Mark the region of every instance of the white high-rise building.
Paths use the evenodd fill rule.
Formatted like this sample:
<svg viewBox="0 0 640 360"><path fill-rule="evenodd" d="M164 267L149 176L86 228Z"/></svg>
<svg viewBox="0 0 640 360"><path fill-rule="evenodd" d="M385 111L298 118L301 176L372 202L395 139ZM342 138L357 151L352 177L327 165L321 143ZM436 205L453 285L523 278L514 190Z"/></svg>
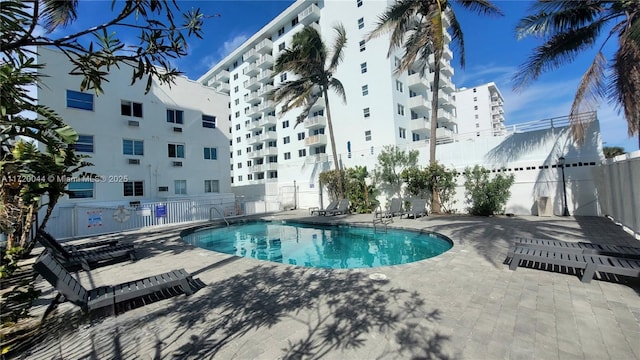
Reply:
<svg viewBox="0 0 640 360"><path fill-rule="evenodd" d="M385 145L405 145L418 141L429 140L430 124L432 74L428 73L423 77L413 69L399 74L395 73L403 50L399 50L388 57L388 35L365 42L366 37L374 28L378 18L393 1L320 1L314 2L299 0L294 3L201 77L198 81L230 96L231 128L232 184L235 192L251 197L282 200L284 206L316 206L318 201L318 174L333 167L330 142L328 134L324 102L319 100L302 124L294 126L300 111L292 110L285 114L281 114L281 107L266 99L268 92L281 83L293 78L293 74L285 73L274 76L273 66L280 53L291 45L293 35L308 25L318 30L326 44L334 42L334 24L341 23L345 26L348 41L343 60L334 76L344 84L347 100L346 105L334 92L329 95L337 152L341 159L350 158L352 153L377 152ZM438 138L444 140L451 137L456 130L455 107L452 95L454 88L451 79L454 71L450 64L452 57L448 44L451 39L447 36L447 44L442 65L438 117ZM299 189L293 200L293 184Z"/></svg>
<svg viewBox="0 0 640 360"><path fill-rule="evenodd" d="M102 181L73 181L67 186L71 193L60 200L60 204L71 203L81 205L101 203L108 204L136 205L142 202L184 198L214 198L231 192L229 175L228 97L185 77L177 77L171 87L154 82L149 93L145 94L145 82L138 82L131 86L131 70L125 66L120 69L112 67L107 82L103 82L104 93L97 96L94 91L80 91L81 76L68 75L73 66L62 53L44 48L38 48L38 62L46 65L42 72L46 74L38 91L38 102L51 108L69 125L79 133L79 140L74 146L78 154L89 155L92 166L82 170L101 176Z"/></svg>
<svg viewBox="0 0 640 360"><path fill-rule="evenodd" d="M486 84L476 86L472 88L460 88L455 92L458 132L460 134L468 135L473 133L477 136L500 136L506 134L505 121L503 106L504 100L494 81Z"/></svg>

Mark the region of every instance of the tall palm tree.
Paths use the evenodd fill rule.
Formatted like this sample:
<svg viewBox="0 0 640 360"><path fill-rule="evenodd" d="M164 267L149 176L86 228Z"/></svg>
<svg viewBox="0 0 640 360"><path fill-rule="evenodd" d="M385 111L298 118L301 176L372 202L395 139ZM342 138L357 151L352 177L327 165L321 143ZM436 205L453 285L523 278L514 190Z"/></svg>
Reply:
<svg viewBox="0 0 640 360"><path fill-rule="evenodd" d="M460 65L464 68L465 60L463 32L452 7L452 0L398 0L387 8L384 13L380 15L375 29L367 36L367 40L373 39L391 31L388 58L396 48L403 48L404 54L396 71L397 75L417 65L423 77L429 62L429 57L433 55L433 79L429 144L430 150L430 164L436 164L436 139L438 100L440 81L441 60L445 47L445 29L443 23L449 20L452 40L459 51ZM469 10L486 15L502 15L501 11L488 0L455 0L456 3ZM434 187L431 211L436 213L440 212L440 205L437 193Z"/></svg>
<svg viewBox="0 0 640 360"><path fill-rule="evenodd" d="M522 89L538 78L543 72L554 69L571 62L582 52L596 44L601 34L604 36L593 61L581 79L571 109L572 131L574 138L580 142L584 140L584 127L576 115L580 112L593 109L597 101L605 97L619 109L623 111L628 124L629 137L638 134L640 143L640 57L640 2L636 0L605 1L601 0L587 1L538 1L529 9L532 14L520 20L516 28L517 34L520 38L531 36L543 38L544 43L536 48L528 60L523 64L514 78L514 89ZM607 61L602 53L603 47L613 38L617 38L618 47L607 75Z"/></svg>
<svg viewBox="0 0 640 360"><path fill-rule="evenodd" d="M344 175L339 166L333 129L328 93L329 89L333 89L346 103L346 98L344 88L341 82L333 76L338 66L343 60L343 52L347 42L346 32L342 24L335 25L336 38L329 52L319 33L312 27L306 27L293 36L291 47L287 49L277 58L274 71L276 75L285 72L290 72L297 76L297 79L283 82L272 91L270 98L277 103L283 103L282 114L301 106L302 110L296 121L296 125L302 123L309 113L313 105L322 97L324 102L334 165L339 174L338 179L338 190L340 198L344 198Z"/></svg>

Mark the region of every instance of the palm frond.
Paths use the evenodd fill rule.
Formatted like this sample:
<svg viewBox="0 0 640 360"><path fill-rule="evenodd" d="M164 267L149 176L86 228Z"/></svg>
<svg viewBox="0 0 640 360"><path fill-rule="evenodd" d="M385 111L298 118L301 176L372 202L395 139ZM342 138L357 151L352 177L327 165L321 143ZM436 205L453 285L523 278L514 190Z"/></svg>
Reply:
<svg viewBox="0 0 640 360"><path fill-rule="evenodd" d="M344 55L344 49L347 43L346 31L343 24L340 23L334 26L334 29L336 33L336 38L334 43L332 47L332 54L329 65L328 71L334 72L338 65L342 62Z"/></svg>
<svg viewBox="0 0 640 360"><path fill-rule="evenodd" d="M77 10L78 0L58 1L60 0L39 0L41 13L40 18L42 21L42 26L50 32L61 26L66 26L77 19Z"/></svg>
<svg viewBox="0 0 640 360"><path fill-rule="evenodd" d="M347 100L346 97L346 93L343 85L338 79L334 78L332 78L329 83L329 87L333 90L341 97L342 101L346 104Z"/></svg>
<svg viewBox="0 0 640 360"><path fill-rule="evenodd" d="M601 1L576 1L571 0L563 1L536 2L529 11L534 14L521 19L516 28L516 33L519 39L531 35L540 37L551 36L555 34L569 31L573 29L584 27L595 21L604 10Z"/></svg>
<svg viewBox="0 0 640 360"><path fill-rule="evenodd" d="M521 90L531 82L537 79L543 72L557 68L564 64L572 62L580 52L594 44L604 24L598 21L584 27L568 31L554 35L546 42L535 49L533 54L529 58L519 69L513 79L515 90Z"/></svg>
<svg viewBox="0 0 640 360"><path fill-rule="evenodd" d="M391 31L397 28L406 29L410 18L415 15L416 2L412 0L400 0L389 7L384 13L379 16L374 28L366 37L367 41L380 36ZM390 42L394 47L398 47L402 43L397 41Z"/></svg>
<svg viewBox="0 0 640 360"><path fill-rule="evenodd" d="M458 55L461 68L464 68L466 64L466 58L464 42L464 38L463 34L462 29L453 11L449 11L445 14L448 16L450 24L451 36L454 47Z"/></svg>
<svg viewBox="0 0 640 360"><path fill-rule="evenodd" d="M605 76L605 70L606 60L602 52L598 52L589 68L582 77L572 105L570 114L571 128L574 137L580 144L584 139L584 123L578 120L578 114L590 111L595 111L599 100L606 95Z"/></svg>
<svg viewBox="0 0 640 360"><path fill-rule="evenodd" d="M640 46L624 34L619 39L620 46L614 57L612 82L609 85L609 99L611 103L615 105L618 111L623 111L628 125L628 133L630 136L640 134L640 103L638 100L640 97Z"/></svg>
<svg viewBox="0 0 640 360"><path fill-rule="evenodd" d="M504 15L500 9L494 4L489 0L456 0L457 3L463 7L469 10L477 13L481 15L496 16L502 16Z"/></svg>

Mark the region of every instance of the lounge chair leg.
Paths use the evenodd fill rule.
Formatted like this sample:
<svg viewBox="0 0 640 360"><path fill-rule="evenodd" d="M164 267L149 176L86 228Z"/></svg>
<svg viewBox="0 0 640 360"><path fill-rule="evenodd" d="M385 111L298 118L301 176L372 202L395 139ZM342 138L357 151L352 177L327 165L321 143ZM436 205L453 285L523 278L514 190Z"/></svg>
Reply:
<svg viewBox="0 0 640 360"><path fill-rule="evenodd" d="M187 296L192 295L193 292L191 288L189 279L187 278L186 278L181 281L181 286L183 291Z"/></svg>
<svg viewBox="0 0 640 360"><path fill-rule="evenodd" d="M590 282L594 276L596 270L596 266L593 264L588 264L584 270L581 282L586 283L590 283Z"/></svg>
<svg viewBox="0 0 640 360"><path fill-rule="evenodd" d="M515 271L519 265L520 259L519 257L515 256L513 256L511 260L510 267L509 265L510 270L511 270Z"/></svg>
<svg viewBox="0 0 640 360"><path fill-rule="evenodd" d="M55 309L60 302L64 301L64 297L61 293L57 293L53 300L46 309L41 319L41 323L45 321L46 317Z"/></svg>

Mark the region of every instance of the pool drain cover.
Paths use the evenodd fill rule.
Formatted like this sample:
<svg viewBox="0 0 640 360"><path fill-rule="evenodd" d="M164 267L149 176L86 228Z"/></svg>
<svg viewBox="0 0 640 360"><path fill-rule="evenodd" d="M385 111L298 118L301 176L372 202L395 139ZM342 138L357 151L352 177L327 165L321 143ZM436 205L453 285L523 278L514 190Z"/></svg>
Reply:
<svg viewBox="0 0 640 360"><path fill-rule="evenodd" d="M370 279L376 281L380 281L387 280L387 276L385 274L379 273L372 273L374 274L370 274L369 277Z"/></svg>

